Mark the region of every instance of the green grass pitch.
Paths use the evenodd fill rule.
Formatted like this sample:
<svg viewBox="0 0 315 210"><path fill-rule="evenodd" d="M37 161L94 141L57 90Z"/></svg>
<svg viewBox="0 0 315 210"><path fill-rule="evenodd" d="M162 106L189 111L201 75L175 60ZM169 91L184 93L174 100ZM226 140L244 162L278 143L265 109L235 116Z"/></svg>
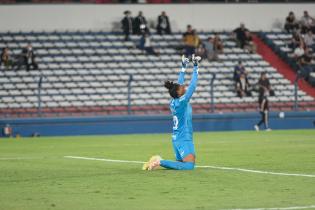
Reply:
<svg viewBox="0 0 315 210"><path fill-rule="evenodd" d="M171 170L141 171L141 164L133 163L121 163L74 159L64 158L64 156L75 156L101 158L120 160L131 160L146 161L151 155L159 154L165 159L173 159L173 155L170 138L170 134L154 134L150 135L83 136L72 137L0 139L0 210L31 210L58 209L62 210L141 209L153 210L158 209L169 210L176 209L185 210L198 209L235 209L307 206L315 205L315 177L287 176L205 168L197 168L193 171L175 171ZM204 165L240 168L284 173L305 174L315 174L315 130L292 130L288 131L256 132L218 132L194 133L197 158L197 165Z"/></svg>

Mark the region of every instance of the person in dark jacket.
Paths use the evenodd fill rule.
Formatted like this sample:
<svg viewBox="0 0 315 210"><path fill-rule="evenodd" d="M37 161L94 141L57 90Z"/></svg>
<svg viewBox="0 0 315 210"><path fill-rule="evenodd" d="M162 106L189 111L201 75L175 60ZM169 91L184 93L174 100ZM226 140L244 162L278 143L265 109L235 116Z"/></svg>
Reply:
<svg viewBox="0 0 315 210"><path fill-rule="evenodd" d="M269 127L269 104L268 97L269 93L267 90L263 93L259 95L259 111L261 116L261 120L254 126L255 130L258 131L260 130L260 126L263 124L266 131L271 131L271 129Z"/></svg>
<svg viewBox="0 0 315 210"><path fill-rule="evenodd" d="M161 35L164 34L171 34L171 28L168 16L167 16L165 11L163 11L159 17L158 15L158 22L157 29L157 33Z"/></svg>
<svg viewBox="0 0 315 210"><path fill-rule="evenodd" d="M124 13L125 17L121 20L122 28L123 32L125 36L125 41L128 41L130 38L129 37L131 33L132 35L133 31L133 18L131 16L131 12L129 11L125 11Z"/></svg>
<svg viewBox="0 0 315 210"><path fill-rule="evenodd" d="M259 90L259 95L262 96L267 91L269 96L275 96L275 92L272 90L269 79L268 80L266 72L262 72L260 78L258 82Z"/></svg>
<svg viewBox="0 0 315 210"><path fill-rule="evenodd" d="M25 65L26 66L26 70L29 71L31 68L35 70L38 69L38 65L35 60L35 54L31 44L29 44L24 48L23 48L20 56L19 57L17 67L18 71L20 69L21 65Z"/></svg>
<svg viewBox="0 0 315 210"><path fill-rule="evenodd" d="M143 16L143 12L141 11L140 10L138 15L134 20L134 29L133 27L134 31L133 30L134 34L138 35L142 35L144 33L142 32L149 33L149 30L147 26L147 22L145 17Z"/></svg>

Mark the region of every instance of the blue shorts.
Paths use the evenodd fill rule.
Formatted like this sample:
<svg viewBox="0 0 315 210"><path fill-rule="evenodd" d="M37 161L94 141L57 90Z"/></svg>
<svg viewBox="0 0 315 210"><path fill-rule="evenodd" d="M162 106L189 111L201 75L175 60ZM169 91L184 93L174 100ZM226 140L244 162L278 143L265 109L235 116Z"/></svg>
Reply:
<svg viewBox="0 0 315 210"><path fill-rule="evenodd" d="M183 160L187 155L192 154L195 156L195 151L193 141L183 141L179 142L177 141L173 141L173 147L175 155L176 160L179 161L183 161Z"/></svg>

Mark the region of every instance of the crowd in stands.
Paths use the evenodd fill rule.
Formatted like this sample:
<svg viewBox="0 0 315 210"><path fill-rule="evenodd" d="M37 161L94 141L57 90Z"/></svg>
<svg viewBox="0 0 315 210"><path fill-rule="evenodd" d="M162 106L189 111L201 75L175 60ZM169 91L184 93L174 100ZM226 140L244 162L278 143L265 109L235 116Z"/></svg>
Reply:
<svg viewBox="0 0 315 210"><path fill-rule="evenodd" d="M210 61L218 61L218 55L224 52L224 44L220 37L217 33L203 41L198 35L197 30L192 27L192 25L187 25L186 30L182 35L182 46L178 46L179 53L189 57L193 54L195 54ZM251 85L248 76L249 72L245 68L242 62L240 60L234 69L233 79L235 83L235 94L241 98L245 97L252 96L252 91L258 91L260 98L264 95L274 95L274 91L271 89L269 80L265 72L261 74L261 77L257 85ZM125 16L121 22L123 31L125 35L125 40L130 40L129 35L134 34L141 36L140 41L139 48L144 50L148 54L159 55L159 51L155 49L151 46L150 31L148 28L146 19L140 11L138 16L134 18L131 17L131 11L125 11ZM246 28L244 23L241 23L239 27L232 31L231 35L237 44L238 47L245 50L250 53L256 53L256 46L252 38L252 34L249 29ZM158 17L156 33L160 35L167 34L171 34L171 28L169 19L164 10Z"/></svg>
<svg viewBox="0 0 315 210"><path fill-rule="evenodd" d="M32 69L38 69L38 65L35 59L35 54L31 44L29 44L24 48L23 48L20 54L16 56L12 56L8 47L3 48L2 51L1 56L1 60L0 64L2 67L3 65L6 70L10 69L17 70L21 69L22 66L25 66L26 70L28 71Z"/></svg>
<svg viewBox="0 0 315 210"><path fill-rule="evenodd" d="M315 43L314 39L315 25L315 19L309 15L308 11L304 11L303 16L298 20L293 12L291 11L286 18L284 28L287 32L292 34L292 38L288 45L292 52L290 56L296 61L299 67L301 76L308 80L310 73L314 70L312 64L313 59L314 59L312 55L315 51Z"/></svg>
<svg viewBox="0 0 315 210"><path fill-rule="evenodd" d="M142 11L139 11L138 15L134 19L132 16L131 12L127 10L127 11L124 12L125 17L121 20L122 30L124 34L125 38L125 42L126 41L130 40L130 35L134 34L135 35L139 35L140 37L139 42L137 45L137 47L145 52L145 53L158 56L160 54L158 49L154 49L151 44L150 32L146 18L144 16ZM158 16L157 21L156 33L160 35L167 34L171 34L171 27L169 19L165 11L162 11L160 15Z"/></svg>

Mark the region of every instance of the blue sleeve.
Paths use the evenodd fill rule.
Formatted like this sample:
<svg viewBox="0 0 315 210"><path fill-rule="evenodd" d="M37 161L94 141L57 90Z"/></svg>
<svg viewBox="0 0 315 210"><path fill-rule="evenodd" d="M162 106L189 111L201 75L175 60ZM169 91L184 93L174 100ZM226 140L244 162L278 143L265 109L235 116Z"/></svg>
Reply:
<svg viewBox="0 0 315 210"><path fill-rule="evenodd" d="M198 76L198 66L194 66L194 70L193 71L191 80L188 88L183 98L185 98L186 101L189 101L193 94L197 86Z"/></svg>
<svg viewBox="0 0 315 210"><path fill-rule="evenodd" d="M185 76L185 72L181 71L180 71L178 79L178 84L183 85L185 80L184 78Z"/></svg>

